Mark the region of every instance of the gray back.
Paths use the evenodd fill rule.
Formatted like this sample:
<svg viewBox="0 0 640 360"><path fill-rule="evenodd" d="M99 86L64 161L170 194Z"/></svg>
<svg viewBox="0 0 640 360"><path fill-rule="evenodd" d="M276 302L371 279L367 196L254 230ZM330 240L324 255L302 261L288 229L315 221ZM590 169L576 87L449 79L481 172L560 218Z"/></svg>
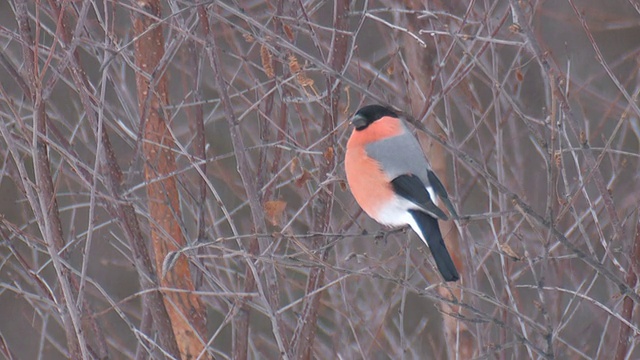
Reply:
<svg viewBox="0 0 640 360"><path fill-rule="evenodd" d="M426 186L429 186L427 171L430 167L417 140L409 130L403 120L403 125L405 129L404 133L398 136L375 142L366 146L366 151L369 156L380 162L387 175L392 179L404 174L414 174L420 178Z"/></svg>

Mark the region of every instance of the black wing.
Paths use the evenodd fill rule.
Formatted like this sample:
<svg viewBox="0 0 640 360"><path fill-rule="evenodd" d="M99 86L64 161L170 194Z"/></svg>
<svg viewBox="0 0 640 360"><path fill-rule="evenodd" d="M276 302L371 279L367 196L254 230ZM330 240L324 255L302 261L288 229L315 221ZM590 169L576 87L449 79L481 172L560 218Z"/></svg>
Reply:
<svg viewBox="0 0 640 360"><path fill-rule="evenodd" d="M392 186L395 193L417 205L432 216L439 218L446 221L448 218L444 212L434 204L424 184L416 175L410 174L405 174L397 177L391 181ZM442 184L438 182L440 185L442 188Z"/></svg>
<svg viewBox="0 0 640 360"><path fill-rule="evenodd" d="M450 213L453 218L457 220L458 216L453 206L453 205L449 199L447 191L434 172L430 170L427 170L428 179L430 184L434 190L435 193L442 199Z"/></svg>

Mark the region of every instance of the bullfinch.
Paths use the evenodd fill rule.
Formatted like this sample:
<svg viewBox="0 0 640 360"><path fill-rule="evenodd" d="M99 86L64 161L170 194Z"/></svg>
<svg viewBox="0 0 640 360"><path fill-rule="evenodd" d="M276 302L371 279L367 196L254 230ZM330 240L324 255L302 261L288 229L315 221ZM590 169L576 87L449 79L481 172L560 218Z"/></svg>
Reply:
<svg viewBox="0 0 640 360"><path fill-rule="evenodd" d="M351 120L354 129L348 141L345 156L345 169L348 184L356 201L369 216L381 224L394 227L409 225L429 248L434 257L438 269L445 281L458 281L459 275L447 249L440 231L437 219L448 220L447 216L436 204L436 195L445 203L452 217L458 217L444 187L431 168L417 140L409 130L404 120L395 112L389 108L379 105L369 105L359 109Z"/></svg>

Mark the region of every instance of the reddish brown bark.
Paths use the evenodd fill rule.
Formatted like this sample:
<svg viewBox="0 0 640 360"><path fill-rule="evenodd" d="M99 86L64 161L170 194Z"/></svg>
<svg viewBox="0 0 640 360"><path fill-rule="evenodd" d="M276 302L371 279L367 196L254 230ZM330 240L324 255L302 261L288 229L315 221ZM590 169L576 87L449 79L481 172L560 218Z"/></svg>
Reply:
<svg viewBox="0 0 640 360"><path fill-rule="evenodd" d="M155 256L156 271L164 288L163 297L180 352L181 358L186 359L198 357L204 351L206 331L203 306L199 297L193 293L194 287L187 258L181 254L170 266L163 268L166 256L187 244L179 226L181 215L175 173L176 167L174 153L175 144L168 127L169 116L163 109L168 103L167 82L163 67L159 66L164 55L164 39L161 26L157 26L161 12L159 1L137 1L141 11L134 15L134 31L138 38L135 44L135 57L138 70L136 75L139 109L144 129L143 134L143 151L145 158L145 178L148 183L147 188L149 214L151 221L151 235Z"/></svg>

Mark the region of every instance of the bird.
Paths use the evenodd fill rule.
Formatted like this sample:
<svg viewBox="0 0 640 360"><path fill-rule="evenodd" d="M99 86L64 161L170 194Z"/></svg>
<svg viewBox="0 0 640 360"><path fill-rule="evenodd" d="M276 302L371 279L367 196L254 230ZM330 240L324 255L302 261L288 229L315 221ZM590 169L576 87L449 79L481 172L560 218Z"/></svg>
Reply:
<svg viewBox="0 0 640 360"><path fill-rule="evenodd" d="M375 104L361 107L350 120L353 130L347 143L344 166L348 185L356 201L365 213L382 225L393 227L410 226L431 251L437 268L446 282L453 282L459 280L459 274L446 246L438 224L438 219L448 220L447 216L436 204L437 200L436 196L444 202L452 217L458 217L445 188L431 168L416 137L410 131L403 116L389 107Z"/></svg>

